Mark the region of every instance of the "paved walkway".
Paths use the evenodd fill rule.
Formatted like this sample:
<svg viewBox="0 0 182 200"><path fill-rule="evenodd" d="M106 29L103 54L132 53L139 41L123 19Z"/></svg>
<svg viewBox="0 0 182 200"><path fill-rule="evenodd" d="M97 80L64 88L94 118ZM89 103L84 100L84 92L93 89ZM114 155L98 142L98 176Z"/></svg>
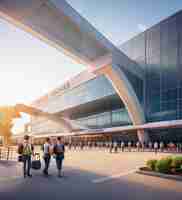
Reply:
<svg viewBox="0 0 182 200"><path fill-rule="evenodd" d="M33 171L33 178L23 179L21 175L21 168L20 164L14 163L9 164L0 162L0 199L5 200L42 200L40 199L46 200L69 199L67 200L77 199L98 200L102 199L107 200L144 200L160 200L162 199L169 200L173 199L178 200L182 200L182 182L175 181L152 177L135 174L136 166L142 166L147 159L156 157L154 153L141 153L129 152L114 154L110 154L107 152L95 150L87 151L80 152L68 152L66 155L66 159L64 165L64 177L59 179L56 175L55 161L52 158L52 162L50 172L51 175L47 178L42 175L41 171ZM162 154L158 154L157 157L165 156Z"/></svg>

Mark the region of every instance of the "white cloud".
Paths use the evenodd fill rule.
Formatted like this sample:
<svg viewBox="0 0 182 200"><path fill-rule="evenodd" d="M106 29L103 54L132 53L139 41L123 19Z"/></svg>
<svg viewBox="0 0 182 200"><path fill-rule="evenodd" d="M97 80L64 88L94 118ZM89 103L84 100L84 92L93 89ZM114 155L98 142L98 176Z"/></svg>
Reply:
<svg viewBox="0 0 182 200"><path fill-rule="evenodd" d="M139 30L143 32L144 31L148 28L143 24L138 24L137 26Z"/></svg>

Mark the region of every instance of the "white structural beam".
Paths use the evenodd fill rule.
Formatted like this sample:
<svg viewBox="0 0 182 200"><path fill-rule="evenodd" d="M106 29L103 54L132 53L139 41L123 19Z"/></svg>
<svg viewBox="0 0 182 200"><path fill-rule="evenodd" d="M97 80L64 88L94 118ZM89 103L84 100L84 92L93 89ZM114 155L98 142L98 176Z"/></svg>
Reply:
<svg viewBox="0 0 182 200"><path fill-rule="evenodd" d="M61 50L65 53L78 61L88 65L90 63L95 60L99 57L104 55L108 52L108 48L110 48L105 40L105 37L101 38L102 35L100 34L91 26L73 9L69 5L66 1L62 0L61 1L47 0L0 0L0 16L19 27L28 32L32 34L36 37Z"/></svg>
<svg viewBox="0 0 182 200"><path fill-rule="evenodd" d="M96 70L95 71L96 74L104 74L108 79L111 83L113 87L116 91L118 95L119 95L127 110L131 120L135 126L138 125L144 124L145 122L145 118L143 110L133 89L132 86L125 75L120 69L119 67L112 65L106 65L108 66L103 66L103 67ZM138 130L137 133L140 141L144 142L149 140L148 135L149 134L144 133L144 130Z"/></svg>
<svg viewBox="0 0 182 200"><path fill-rule="evenodd" d="M124 102L132 120L133 124L143 124L145 121L144 115L140 104L130 83L123 72L120 77L114 65L118 65L129 70L137 76L143 79L144 75L143 71L136 67L135 63L125 55L100 33L82 17L64 0L0 0L0 16L6 20L38 38L60 50L77 61L83 63L89 67L96 69L100 68L103 64L97 65L94 64L110 55L107 65L112 66L112 70L108 71L102 73L109 79L119 95ZM129 68L128 66L134 66ZM139 135L144 135L143 133ZM106 64L104 60L104 64Z"/></svg>
<svg viewBox="0 0 182 200"><path fill-rule="evenodd" d="M76 129L84 130L87 128L79 125L74 121L69 119L62 116L59 116L56 114L46 112L31 106L28 106L24 104L16 104L15 107L16 111L21 112L27 113L28 114L34 116L42 117L55 122L59 123L61 126L62 131L66 133L71 132Z"/></svg>
<svg viewBox="0 0 182 200"><path fill-rule="evenodd" d="M143 71L136 67L136 63L132 61L99 32L86 20L81 16L64 0L0 0L0 17L1 17L18 27L60 50L77 61L82 63L88 65L92 66L92 63L96 61L102 57L108 54L113 54L114 60L122 60L122 66L127 68L128 65L133 66L128 69L134 73L142 78L145 75Z"/></svg>

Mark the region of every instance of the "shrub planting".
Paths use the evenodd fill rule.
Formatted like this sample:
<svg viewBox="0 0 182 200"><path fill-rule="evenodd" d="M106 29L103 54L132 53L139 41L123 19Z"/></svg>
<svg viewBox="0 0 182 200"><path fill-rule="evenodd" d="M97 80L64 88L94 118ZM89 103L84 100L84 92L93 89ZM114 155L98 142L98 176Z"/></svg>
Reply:
<svg viewBox="0 0 182 200"><path fill-rule="evenodd" d="M160 159L162 160L158 160L155 166L155 170L158 172L163 173L170 173L171 169L172 159L172 157L168 157L164 158Z"/></svg>
<svg viewBox="0 0 182 200"><path fill-rule="evenodd" d="M176 169L180 169L182 165L182 156L177 156L173 157L172 161L171 166Z"/></svg>
<svg viewBox="0 0 182 200"><path fill-rule="evenodd" d="M163 158L159 160L153 159L147 161L146 166L147 164L147 169L151 169L150 170L162 173L182 173L182 156L169 156L164 158Z"/></svg>
<svg viewBox="0 0 182 200"><path fill-rule="evenodd" d="M162 158L162 159L157 161L155 168L156 171L162 173L170 173L171 168L172 158L170 157L166 157L168 158Z"/></svg>
<svg viewBox="0 0 182 200"><path fill-rule="evenodd" d="M157 161L156 159L150 159L152 160L148 160L147 163L147 167L152 170L153 170L154 172Z"/></svg>

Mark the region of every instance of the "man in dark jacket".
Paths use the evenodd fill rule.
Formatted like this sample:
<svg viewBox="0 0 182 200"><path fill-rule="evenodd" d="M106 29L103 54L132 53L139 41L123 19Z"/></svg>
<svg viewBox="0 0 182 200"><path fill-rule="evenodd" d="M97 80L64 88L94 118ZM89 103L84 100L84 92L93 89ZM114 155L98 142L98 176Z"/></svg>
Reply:
<svg viewBox="0 0 182 200"><path fill-rule="evenodd" d="M23 143L19 144L18 148L18 152L22 157L23 167L23 169L24 179L26 176L31 177L32 177L31 172L30 174L31 164L31 157L34 153L34 148L32 144L31 144L29 140L30 138L27 134L26 136L25 134Z"/></svg>
<svg viewBox="0 0 182 200"><path fill-rule="evenodd" d="M62 163L64 159L65 147L63 142L60 136L59 138L58 136L57 141L57 142L54 147L54 153L56 157L56 163L58 171L58 177L62 177L62 173L61 175L62 169Z"/></svg>

